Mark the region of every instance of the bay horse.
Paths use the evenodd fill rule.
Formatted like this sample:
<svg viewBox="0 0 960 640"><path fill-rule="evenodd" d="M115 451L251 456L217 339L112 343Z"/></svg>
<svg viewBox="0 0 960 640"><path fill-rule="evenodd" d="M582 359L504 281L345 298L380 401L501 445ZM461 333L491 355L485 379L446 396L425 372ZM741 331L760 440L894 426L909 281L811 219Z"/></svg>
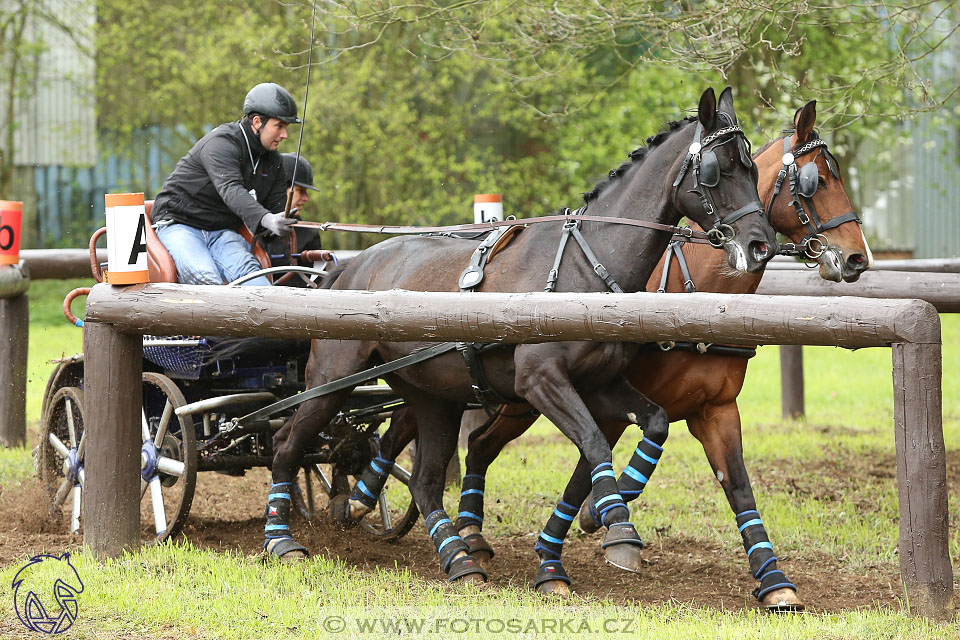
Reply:
<svg viewBox="0 0 960 640"><path fill-rule="evenodd" d="M751 573L760 583L753 595L769 610L799 610L804 608L794 586L780 570L759 514L743 458L740 417L737 404L750 354L725 350L664 350L652 344L640 351L624 372L631 385L665 409L671 422L685 420L691 433L701 442L708 461L732 508L747 552ZM793 131L758 151L754 158L759 170L759 191L772 227L807 249L807 259L817 259L823 279L854 281L872 264L872 256L839 174L837 163L815 130L816 102L812 100L796 112ZM536 418L526 407L514 406L502 409L498 418L470 435L457 528L481 562L494 552L482 537L484 477L490 464L506 444L526 431ZM648 280L648 288L677 292L688 291L694 283L697 291L732 293L755 293L763 272L744 274L722 269L723 255L706 245L686 245L680 254L668 251ZM559 562L563 538L579 509L581 529L591 533L600 527L592 501L583 502L591 490L589 478L590 463L581 460L553 516L538 541L537 551L543 561L554 561L552 575L539 572L536 586L541 592L567 594L570 581ZM627 502L641 495L663 452L663 436L651 438L646 431L618 482L619 492ZM600 422L600 429L611 445L616 443L630 421L621 419ZM399 420L384 437L384 443L409 441L411 427ZM787 179L794 175L792 191Z"/></svg>
<svg viewBox="0 0 960 640"><path fill-rule="evenodd" d="M726 252L729 268L757 273L777 250L775 235L763 216L756 185L757 170L734 112L731 88L727 87L718 102L711 88L701 95L696 116L671 124L669 130L652 137L598 187L588 205L589 213L611 221L530 225L489 265L477 290L519 292L543 289L545 280L563 292L641 291L671 235L617 222L617 217L672 226L684 216L699 223ZM666 414L628 383L621 374L640 346L627 343L557 342L541 344L502 345L479 356L492 391L514 402L527 402L548 418L579 448L592 470L592 488L607 528L604 543L608 561L629 568L639 567L641 541L629 520L629 511L618 493L610 446L596 423L628 416L665 440L668 425ZM460 355L450 351L383 376L409 405L416 419L418 444L410 488L448 580L486 580L486 575L441 507L445 469L456 448L461 418L466 404L475 401L473 382ZM478 241L442 236L393 237L368 249L351 261L334 285L334 289L458 291L462 272L479 246ZM291 537L289 527L290 492L305 449L333 417L353 389L349 387L302 403L274 439L273 482L267 504L264 548L269 555L300 557L308 551ZM306 370L309 388L424 350L430 343L314 340ZM370 510L394 462L384 447L364 472L351 495ZM330 501L335 517L346 525L358 522L348 495ZM569 234L574 236L583 251L563 251Z"/></svg>

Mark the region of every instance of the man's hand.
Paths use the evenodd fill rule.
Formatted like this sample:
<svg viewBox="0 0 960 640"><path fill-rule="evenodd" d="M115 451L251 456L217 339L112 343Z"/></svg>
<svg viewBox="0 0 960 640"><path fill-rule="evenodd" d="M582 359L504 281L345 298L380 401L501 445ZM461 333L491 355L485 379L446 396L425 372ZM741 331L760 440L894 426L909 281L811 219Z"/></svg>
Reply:
<svg viewBox="0 0 960 640"><path fill-rule="evenodd" d="M277 213L268 213L263 216L260 221L260 225L266 230L279 237L287 237L292 231L292 225L296 224L297 220L293 218L286 218L282 211Z"/></svg>

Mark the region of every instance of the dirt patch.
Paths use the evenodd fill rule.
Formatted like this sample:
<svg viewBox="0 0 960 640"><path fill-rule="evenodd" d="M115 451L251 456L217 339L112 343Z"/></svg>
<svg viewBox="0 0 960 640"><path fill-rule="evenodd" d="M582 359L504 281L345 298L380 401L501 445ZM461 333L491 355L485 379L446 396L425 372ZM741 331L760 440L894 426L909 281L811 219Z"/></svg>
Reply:
<svg viewBox="0 0 960 640"><path fill-rule="evenodd" d="M574 581L573 589L580 596L647 603L678 602L715 609L736 610L758 606L750 593L756 584L749 574L743 555L690 538L672 535L645 548L645 571L633 575L604 564L599 546L600 534L569 539L564 552L565 565ZM259 554L263 531L262 506L269 487L269 475L265 469L256 469L239 478L204 472L198 477L197 494L184 534L195 546L216 550L238 550L246 554ZM779 564L799 587L799 593L812 611L831 612L878 605L898 608L902 592L896 565L856 574L840 559L810 552L802 560L784 556ZM311 524L298 517L293 522L293 534L314 553L337 559L361 569L402 567L427 580L443 580L432 545L420 525L398 543L387 544L374 540L362 531L341 532L324 517ZM80 540L66 533L58 521L46 515L47 494L37 481L29 480L0 492L0 518L7 524L0 533L0 562L8 564L28 554L60 552L78 547ZM495 529L489 539L497 554L487 567L492 587L530 585L538 563L532 550L536 534L521 536L496 536ZM960 470L952 468L950 477L956 477Z"/></svg>

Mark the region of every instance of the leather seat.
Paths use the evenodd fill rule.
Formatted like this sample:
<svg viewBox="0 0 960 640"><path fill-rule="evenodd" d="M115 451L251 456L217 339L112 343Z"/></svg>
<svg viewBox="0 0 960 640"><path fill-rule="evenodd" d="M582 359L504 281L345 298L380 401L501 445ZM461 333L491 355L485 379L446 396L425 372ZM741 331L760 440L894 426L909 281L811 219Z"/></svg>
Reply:
<svg viewBox="0 0 960 640"><path fill-rule="evenodd" d="M178 282L176 265L151 225L151 213L154 200L145 200L147 247L147 255L149 282L165 282L174 283ZM261 267L265 269L271 266L269 255L265 251L259 242L254 246L254 254ZM248 242L252 242L252 236L245 227L241 227L241 233Z"/></svg>

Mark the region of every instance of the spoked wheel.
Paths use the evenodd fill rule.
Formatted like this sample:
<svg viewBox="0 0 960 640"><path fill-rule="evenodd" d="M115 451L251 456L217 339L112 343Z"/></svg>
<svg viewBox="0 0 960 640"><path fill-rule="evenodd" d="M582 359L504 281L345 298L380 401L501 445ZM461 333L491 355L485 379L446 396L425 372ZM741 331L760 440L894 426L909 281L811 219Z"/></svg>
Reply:
<svg viewBox="0 0 960 640"><path fill-rule="evenodd" d="M360 521L361 528L377 539L390 542L398 540L409 532L419 517L419 512L408 487L413 459L406 450L396 461L376 507ZM312 520L315 516L325 517L327 511L317 503L316 496L321 490L328 499L350 490L337 476L337 471L329 465L315 464L304 468L302 473L298 475L293 498L294 505L300 514L308 520ZM376 443L372 442L374 452L379 448ZM353 478L350 485L354 484L358 478Z"/></svg>
<svg viewBox="0 0 960 640"><path fill-rule="evenodd" d="M186 404L183 394L169 378L158 373L146 372L142 376L143 410L141 416L141 432L142 436L140 485L141 505L141 535L149 537L158 542L178 534L185 523L191 506L195 490L197 466L196 433L191 416L176 416L175 409Z"/></svg>
<svg viewBox="0 0 960 640"><path fill-rule="evenodd" d="M64 387L57 390L50 399L43 419L39 459L39 475L52 498L52 510L57 513L69 514L69 530L76 535L81 532L82 497L85 478L83 466L86 441L84 432L83 399L82 391L76 387Z"/></svg>

